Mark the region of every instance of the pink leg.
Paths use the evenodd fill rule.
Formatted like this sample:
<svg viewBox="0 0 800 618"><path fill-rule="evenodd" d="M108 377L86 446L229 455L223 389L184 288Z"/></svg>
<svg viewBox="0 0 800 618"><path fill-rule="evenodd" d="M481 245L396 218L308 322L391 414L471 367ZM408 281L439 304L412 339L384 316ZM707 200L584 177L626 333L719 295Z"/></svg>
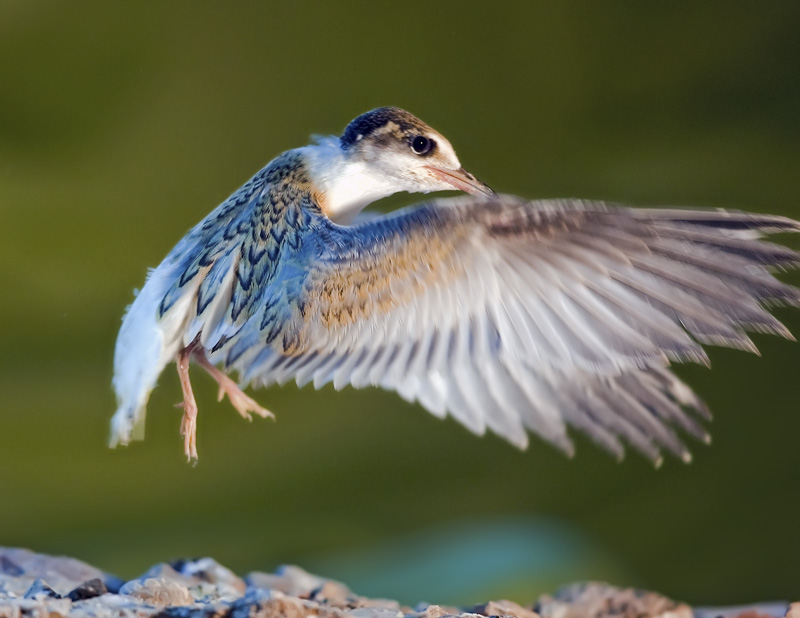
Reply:
<svg viewBox="0 0 800 618"><path fill-rule="evenodd" d="M273 413L262 407L254 400L244 393L236 383L227 375L212 364L208 359L202 349L194 350L194 357L197 361L214 379L219 385L218 401L222 401L226 394L234 408L238 411L241 416L247 420L252 420L251 411L263 418L275 418Z"/></svg>
<svg viewBox="0 0 800 618"><path fill-rule="evenodd" d="M177 367L184 398L182 406L184 409L184 413L181 424L181 433L184 437L185 445L185 453L189 461L193 460L197 461L198 457L196 447L196 429L197 407L190 381L189 372L189 363L192 352L193 344L179 351L177 362Z"/></svg>

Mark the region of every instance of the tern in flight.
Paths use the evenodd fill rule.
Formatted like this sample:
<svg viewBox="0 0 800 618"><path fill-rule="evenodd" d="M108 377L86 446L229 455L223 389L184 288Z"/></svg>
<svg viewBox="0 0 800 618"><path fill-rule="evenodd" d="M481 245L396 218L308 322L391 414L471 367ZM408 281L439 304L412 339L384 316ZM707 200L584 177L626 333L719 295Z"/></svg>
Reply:
<svg viewBox="0 0 800 618"><path fill-rule="evenodd" d="M800 265L800 253L760 239L770 233L800 231L800 223L783 217L718 210L640 209L602 202L571 199L532 201L495 193L463 168L448 139L408 112L392 107L371 110L352 121L340 137L328 137L278 156L187 233L148 278L125 315L116 344L113 382L119 406L112 420L112 446L142 436L147 400L165 366L176 362L183 394L181 431L187 458L196 459L197 407L190 380L191 361L208 371L242 417L273 415L247 395L228 374L237 371L241 385L266 386L285 383L386 388L442 417L449 414L477 435L488 429L523 449L530 431L571 454L570 425L621 458L625 442L658 463L663 449L688 461L690 455L673 429L709 440L698 419L709 418L705 405L669 368L674 362L708 363L704 343L756 352L746 330L792 336L765 308L773 304L800 305L800 290L776 279L771 271ZM430 201L361 221L357 214L372 202L400 191L423 193L456 189L471 195Z"/></svg>

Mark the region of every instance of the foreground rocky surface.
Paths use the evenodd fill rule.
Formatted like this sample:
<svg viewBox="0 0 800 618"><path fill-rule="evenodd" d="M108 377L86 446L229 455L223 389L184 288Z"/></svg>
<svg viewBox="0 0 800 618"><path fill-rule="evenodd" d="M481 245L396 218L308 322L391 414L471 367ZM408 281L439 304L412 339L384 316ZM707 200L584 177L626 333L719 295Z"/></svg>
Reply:
<svg viewBox="0 0 800 618"><path fill-rule="evenodd" d="M360 597L341 583L310 574L298 567L286 566L273 573L252 572L243 579L210 558L159 564L140 577L126 582L76 559L37 554L25 549L0 548L0 618L108 618L113 617L140 618L266 618L316 616L323 618L440 618L446 616L508 616L514 618L601 618L607 616L626 618L755 618L778 617L800 618L800 605L772 604L758 607L694 609L651 592L618 588L598 583L577 584L563 588L554 595L542 597L536 604L524 607L510 601L499 600L468 608L445 607L436 605L402 606L397 601Z"/></svg>

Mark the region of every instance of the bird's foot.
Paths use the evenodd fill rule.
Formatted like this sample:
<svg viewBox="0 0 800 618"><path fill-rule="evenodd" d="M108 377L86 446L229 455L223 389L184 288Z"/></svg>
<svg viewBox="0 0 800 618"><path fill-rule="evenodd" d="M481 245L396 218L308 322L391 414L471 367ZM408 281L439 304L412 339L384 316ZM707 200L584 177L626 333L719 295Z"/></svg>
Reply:
<svg viewBox="0 0 800 618"><path fill-rule="evenodd" d="M197 462L198 458L196 446L196 422L197 410L196 406L193 408L182 404L185 410L181 423L181 427L180 431L182 436L184 436L184 441L185 453L189 462Z"/></svg>
<svg viewBox="0 0 800 618"><path fill-rule="evenodd" d="M244 419L252 421L251 413L254 413L263 418L275 418L274 414L265 408L261 406L253 399L243 392L236 382L215 366L208 360L204 353L195 351L195 357L204 369L212 376L219 386L218 401L222 401L225 395L227 395L231 404Z"/></svg>
<svg viewBox="0 0 800 618"><path fill-rule="evenodd" d="M225 395L227 395L231 404L245 420L252 421L251 413L255 413L262 418L268 418L275 419L275 415L267 409L261 406L253 399L243 392L236 383L229 379L230 384L226 384L220 383L218 397L218 401L222 401Z"/></svg>
<svg viewBox="0 0 800 618"><path fill-rule="evenodd" d="M188 460L196 462L198 458L196 445L197 417L197 406L190 382L189 373L189 358L192 351L190 346L180 351L178 355L177 367L184 398L183 404L178 404L184 409L184 413L181 423L181 434L184 438L185 453Z"/></svg>

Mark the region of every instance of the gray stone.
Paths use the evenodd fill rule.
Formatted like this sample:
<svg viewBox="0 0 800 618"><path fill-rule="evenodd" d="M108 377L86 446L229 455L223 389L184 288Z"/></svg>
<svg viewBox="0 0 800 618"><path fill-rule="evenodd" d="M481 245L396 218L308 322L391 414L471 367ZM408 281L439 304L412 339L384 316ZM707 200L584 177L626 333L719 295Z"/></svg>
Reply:
<svg viewBox="0 0 800 618"><path fill-rule="evenodd" d="M413 615L420 618L443 618L447 616L458 615L461 611L454 607L446 606L442 606L434 604L427 605L423 605L417 606L416 611Z"/></svg>
<svg viewBox="0 0 800 618"><path fill-rule="evenodd" d="M282 567L276 574L250 573L246 582L210 558L156 564L145 576L123 583L117 592L107 590L109 576L77 560L34 554L26 550L0 549L0 618L303 618L310 616L317 618L480 618L491 616L519 618L693 618L692 608L652 592L632 589L622 589L599 583L585 583L564 587L551 596L542 597L537 604L539 613L511 601L499 600L476 606L468 613L454 607L421 604L413 611L392 600L362 598L341 583L313 575L298 567ZM700 609L696 618L779 618L788 604L775 603L737 607ZM800 618L800 604L792 604L786 618Z"/></svg>
<svg viewBox="0 0 800 618"><path fill-rule="evenodd" d="M3 576L2 588L6 593L11 592L19 596L24 595L36 579L42 579L55 591L61 595L65 595L86 581L94 579L106 580L106 573L75 558L53 556L38 554L26 549L0 547L0 570Z"/></svg>
<svg viewBox="0 0 800 618"><path fill-rule="evenodd" d="M57 593L42 579L36 579L30 587L24 594L24 598L29 599L33 599L45 597L52 598L59 598L63 597Z"/></svg>
<svg viewBox="0 0 800 618"><path fill-rule="evenodd" d="M250 616L257 618L305 618L309 616L315 616L319 618L346 618L345 612L338 608L326 607L310 601L277 593L276 597L272 596L263 603L258 604L252 607Z"/></svg>
<svg viewBox="0 0 800 618"><path fill-rule="evenodd" d="M179 582L163 578L148 578L132 580L123 585L119 594L130 596L148 604L160 607L187 606L194 604L195 600L186 587Z"/></svg>
<svg viewBox="0 0 800 618"><path fill-rule="evenodd" d="M398 609L393 609L369 607L360 607L362 608L353 609L348 612L348 616L355 618L403 618L404 614Z"/></svg>
<svg viewBox="0 0 800 618"><path fill-rule="evenodd" d="M399 601L389 599L377 598L372 599L364 597L356 597L354 603L354 608L371 608L395 610L402 610Z"/></svg>
<svg viewBox="0 0 800 618"><path fill-rule="evenodd" d="M247 586L245 581L228 568L221 565L211 558L206 557L196 560L180 561L172 564L173 568L184 576L193 578L197 581L210 583L218 588L220 596L231 596L240 597L245 593Z"/></svg>
<svg viewBox="0 0 800 618"><path fill-rule="evenodd" d="M784 602L770 603L741 606L709 607L697 607L693 608L695 618L782 618L789 615L790 607L788 603ZM793 618L800 618L800 611L798 615Z"/></svg>
<svg viewBox="0 0 800 618"><path fill-rule="evenodd" d="M314 589L308 596L312 600L322 604L341 607L348 606L354 606L357 601L357 597L352 593L348 587L341 583L334 580L325 580L323 584Z"/></svg>
<svg viewBox="0 0 800 618"><path fill-rule="evenodd" d="M247 588L245 581L237 576L231 571L210 558L203 558L196 560L179 561L172 563L160 563L148 570L140 579L162 579L178 583L186 587L195 600L215 601L222 600L233 600L243 596Z"/></svg>
<svg viewBox="0 0 800 618"><path fill-rule="evenodd" d="M309 596L314 590L323 586L326 580L310 573L299 567L291 565L283 565L274 573L252 572L245 577L246 584L251 587L266 590L276 590L292 596Z"/></svg>
<svg viewBox="0 0 800 618"><path fill-rule="evenodd" d="M478 606L472 609L478 614L486 616L507 616L513 618L540 618L536 612L525 608L514 602L506 600L492 601Z"/></svg>
<svg viewBox="0 0 800 618"><path fill-rule="evenodd" d="M618 618L693 618L692 609L687 605L673 601L654 592L629 588L623 589L597 582L588 582L563 587L552 596L543 596L537 604L538 613L544 618L584 618L589 615L595 618L613 617Z"/></svg>
<svg viewBox="0 0 800 618"><path fill-rule="evenodd" d="M4 574L9 576L16 577L24 575L24 569L15 563L6 555L0 555L0 572Z"/></svg>
<svg viewBox="0 0 800 618"><path fill-rule="evenodd" d="M138 599L114 594L106 594L101 596L75 602L70 606L68 618L149 618L165 610L154 605L147 604Z"/></svg>

